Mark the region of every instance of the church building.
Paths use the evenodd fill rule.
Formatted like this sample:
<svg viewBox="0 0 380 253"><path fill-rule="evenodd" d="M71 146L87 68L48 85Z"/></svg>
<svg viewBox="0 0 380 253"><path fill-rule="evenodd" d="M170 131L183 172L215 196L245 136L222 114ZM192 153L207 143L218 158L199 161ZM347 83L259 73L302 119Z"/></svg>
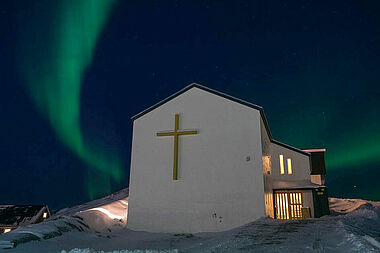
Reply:
<svg viewBox="0 0 380 253"><path fill-rule="evenodd" d="M156 232L187 233L225 231L251 222L261 217L268 217L276 219L291 219L316 218L329 213L327 188L324 184L326 171L324 160L325 149L315 149L301 150L273 139L262 107L250 103L198 84L192 84L133 117L133 132L130 173L129 204L127 227L133 230Z"/></svg>

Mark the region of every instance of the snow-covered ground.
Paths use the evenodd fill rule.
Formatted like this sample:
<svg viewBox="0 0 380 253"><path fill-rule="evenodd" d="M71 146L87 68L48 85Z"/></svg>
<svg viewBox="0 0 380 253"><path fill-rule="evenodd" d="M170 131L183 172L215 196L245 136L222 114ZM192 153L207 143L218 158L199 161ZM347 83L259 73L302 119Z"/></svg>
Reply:
<svg viewBox="0 0 380 253"><path fill-rule="evenodd" d="M0 248L10 248L3 251L12 253L23 252L91 253L110 252L114 253L181 252L331 252L380 252L380 202L352 199L344 199L330 198L330 204L332 215L316 219L283 221L263 218L241 227L226 232L216 233L182 234L164 234L141 232L136 232L125 228L127 215L128 201L128 190L126 189L105 198L74 207L61 210L47 221L37 224L19 228L9 233L0 236Z"/></svg>

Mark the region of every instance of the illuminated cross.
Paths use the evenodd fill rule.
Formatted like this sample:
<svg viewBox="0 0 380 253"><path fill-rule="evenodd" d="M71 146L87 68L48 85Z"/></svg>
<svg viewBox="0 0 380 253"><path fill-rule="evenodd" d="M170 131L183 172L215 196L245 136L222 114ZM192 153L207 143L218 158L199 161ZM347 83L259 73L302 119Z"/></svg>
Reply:
<svg viewBox="0 0 380 253"><path fill-rule="evenodd" d="M173 180L177 180L178 178L177 174L178 166L178 144L179 136L182 135L192 135L197 134L197 130L179 130L179 114L175 114L175 124L174 131L170 131L160 132L157 133L157 136L174 136L174 148L173 167Z"/></svg>

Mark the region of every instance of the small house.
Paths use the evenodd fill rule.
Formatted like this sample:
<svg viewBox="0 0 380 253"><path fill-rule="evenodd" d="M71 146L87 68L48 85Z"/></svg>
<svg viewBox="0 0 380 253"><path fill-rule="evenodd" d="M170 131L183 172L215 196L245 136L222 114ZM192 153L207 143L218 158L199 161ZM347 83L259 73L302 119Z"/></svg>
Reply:
<svg viewBox="0 0 380 253"><path fill-rule="evenodd" d="M17 228L17 227L32 224L38 223L43 221L50 217L50 212L48 206L44 205L0 205L0 234L6 233Z"/></svg>

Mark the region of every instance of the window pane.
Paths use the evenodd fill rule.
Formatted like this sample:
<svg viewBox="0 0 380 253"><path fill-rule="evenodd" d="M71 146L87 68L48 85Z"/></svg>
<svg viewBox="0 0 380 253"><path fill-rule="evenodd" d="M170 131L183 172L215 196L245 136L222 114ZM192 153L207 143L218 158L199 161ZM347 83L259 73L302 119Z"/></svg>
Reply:
<svg viewBox="0 0 380 253"><path fill-rule="evenodd" d="M284 162L283 155L281 155L279 156L280 160L280 170L281 174L284 174Z"/></svg>
<svg viewBox="0 0 380 253"><path fill-rule="evenodd" d="M287 160L288 174L292 174L292 165L291 160L289 157Z"/></svg>

